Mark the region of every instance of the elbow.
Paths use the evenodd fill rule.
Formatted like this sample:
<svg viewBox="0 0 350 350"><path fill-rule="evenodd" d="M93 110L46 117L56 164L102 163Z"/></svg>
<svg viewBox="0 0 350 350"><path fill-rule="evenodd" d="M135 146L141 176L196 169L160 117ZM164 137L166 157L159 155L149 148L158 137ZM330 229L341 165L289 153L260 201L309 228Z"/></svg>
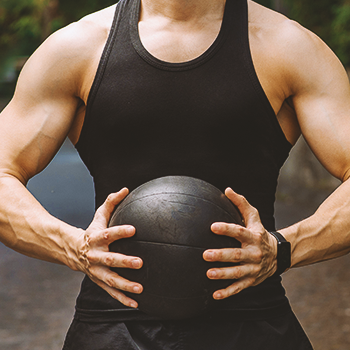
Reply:
<svg viewBox="0 0 350 350"><path fill-rule="evenodd" d="M341 181L344 183L346 181L350 178L350 168L348 168L344 173L342 177L341 176Z"/></svg>

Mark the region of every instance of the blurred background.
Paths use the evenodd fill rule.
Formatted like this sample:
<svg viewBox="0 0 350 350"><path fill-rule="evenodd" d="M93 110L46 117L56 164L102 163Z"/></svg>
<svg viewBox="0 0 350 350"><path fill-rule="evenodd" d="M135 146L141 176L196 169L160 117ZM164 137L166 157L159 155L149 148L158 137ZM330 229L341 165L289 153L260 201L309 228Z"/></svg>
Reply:
<svg viewBox="0 0 350 350"><path fill-rule="evenodd" d="M62 348L64 337L73 316L75 301L83 275L64 267L31 259L14 252L0 244L0 350L58 350ZM311 340L316 350L348 350L350 345L350 256L287 272L282 278L294 310ZM116 2L107 0L0 0L0 112L12 97L18 75L26 60L50 33L87 14L111 5ZM71 144L67 141L52 162L44 171L29 182L28 188L50 213L71 224L83 228L87 227L94 213L94 195L91 177ZM278 228L289 225L312 214L323 200L339 185L339 181L331 177L319 164L301 137L282 170L277 194L276 219ZM318 34L336 53L346 68L350 66L350 0L262 0L257 2L281 12Z"/></svg>

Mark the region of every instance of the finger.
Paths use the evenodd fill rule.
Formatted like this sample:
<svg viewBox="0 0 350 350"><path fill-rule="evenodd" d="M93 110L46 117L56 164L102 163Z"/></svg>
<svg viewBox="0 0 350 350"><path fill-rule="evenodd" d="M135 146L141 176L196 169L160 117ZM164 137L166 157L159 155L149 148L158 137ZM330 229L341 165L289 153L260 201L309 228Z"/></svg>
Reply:
<svg viewBox="0 0 350 350"><path fill-rule="evenodd" d="M97 279L93 278L90 277L90 279L103 289L110 295L115 299L122 303L124 305L132 308L136 308L138 307L138 303L134 300L128 297L122 292L121 291L116 289L109 286L105 283Z"/></svg>
<svg viewBox="0 0 350 350"><path fill-rule="evenodd" d="M115 299L116 299L124 305L127 306L134 308L136 308L138 307L138 303L134 300L130 298L120 291L109 287L106 284L105 290Z"/></svg>
<svg viewBox="0 0 350 350"><path fill-rule="evenodd" d="M211 227L212 232L219 235L225 235L236 239L242 243L244 242L250 244L254 242L254 238L252 232L246 228L240 225L224 223L214 223Z"/></svg>
<svg viewBox="0 0 350 350"><path fill-rule="evenodd" d="M212 262L218 261L223 262L230 262L235 263L248 262L252 262L251 254L249 250L237 248L223 248L225 249L208 250L203 253L203 257L205 261Z"/></svg>
<svg viewBox="0 0 350 350"><path fill-rule="evenodd" d="M91 244L96 244L99 246L109 245L110 244L117 240L130 237L134 235L136 231L134 227L130 225L123 225L121 226L114 226L103 230L98 232L91 236L90 240Z"/></svg>
<svg viewBox="0 0 350 350"><path fill-rule="evenodd" d="M225 194L238 209L243 217L245 223L247 227L252 225L256 223L260 223L260 218L258 210L250 204L244 196L240 195L235 192L230 188L226 188Z"/></svg>
<svg viewBox="0 0 350 350"><path fill-rule="evenodd" d="M207 276L208 278L217 280L218 279L226 279L238 280L243 278L252 277L254 273L254 268L253 270L252 265L239 265L235 266L209 269L207 272Z"/></svg>
<svg viewBox="0 0 350 350"><path fill-rule="evenodd" d="M89 270L91 276L89 277L95 281L100 281L102 282L111 288L118 289L116 290L123 291L138 294L142 293L143 289L142 285L136 282L129 281L116 273L112 271L108 268L102 267L94 267Z"/></svg>
<svg viewBox="0 0 350 350"><path fill-rule="evenodd" d="M87 253L87 258L91 266L95 265L100 266L116 267L123 268L140 269L143 264L143 260L138 257L133 256L129 256L117 253L109 252L105 252L97 250L94 250Z"/></svg>
<svg viewBox="0 0 350 350"><path fill-rule="evenodd" d="M98 223L104 227L107 227L111 216L114 210L116 205L117 205L127 196L129 192L127 188L123 188L123 189L116 193L113 193L108 196L105 201L97 210L95 214L93 222Z"/></svg>
<svg viewBox="0 0 350 350"><path fill-rule="evenodd" d="M243 290L253 285L254 279L252 278L244 278L232 284L225 289L222 289L217 291L213 293L213 298L217 300L219 300L227 298L233 295L237 294Z"/></svg>

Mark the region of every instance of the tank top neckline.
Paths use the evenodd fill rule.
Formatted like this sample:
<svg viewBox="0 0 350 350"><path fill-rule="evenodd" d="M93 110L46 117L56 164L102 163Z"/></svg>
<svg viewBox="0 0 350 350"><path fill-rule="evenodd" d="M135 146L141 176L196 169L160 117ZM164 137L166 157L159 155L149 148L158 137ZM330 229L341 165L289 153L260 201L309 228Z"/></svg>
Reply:
<svg viewBox="0 0 350 350"><path fill-rule="evenodd" d="M141 0L134 0L132 5L130 17L130 36L133 47L142 59L157 68L167 70L175 71L192 69L208 61L212 57L213 57L223 44L229 30L228 26L230 21L229 15L232 11L231 7L233 2L232 0L226 0L223 19L220 30L213 43L209 46L207 50L197 57L191 60L177 63L164 61L153 56L143 45L140 38L138 25L140 13Z"/></svg>

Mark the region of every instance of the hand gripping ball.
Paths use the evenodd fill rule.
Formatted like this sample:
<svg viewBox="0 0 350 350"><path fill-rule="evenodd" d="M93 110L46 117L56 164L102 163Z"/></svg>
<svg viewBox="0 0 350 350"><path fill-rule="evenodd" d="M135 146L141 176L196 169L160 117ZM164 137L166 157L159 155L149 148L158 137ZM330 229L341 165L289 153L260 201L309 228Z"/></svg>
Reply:
<svg viewBox="0 0 350 350"><path fill-rule="evenodd" d="M138 302L140 310L150 315L164 319L179 319L199 316L214 307L213 292L231 285L233 280L210 280L206 274L209 268L229 266L234 264L215 262L206 262L203 258L203 252L208 249L240 247L240 243L231 237L215 235L211 230L211 225L215 222L222 222L233 223L242 225L242 219L237 209L221 191L207 182L193 178L182 176L169 176L150 181L142 185L130 193L115 210L110 221L110 226L129 224L137 228L134 237L119 240L114 242L110 245L110 251L139 257L143 259L143 266L140 270L113 268L120 276L143 285L143 292L139 294L125 293Z"/></svg>

